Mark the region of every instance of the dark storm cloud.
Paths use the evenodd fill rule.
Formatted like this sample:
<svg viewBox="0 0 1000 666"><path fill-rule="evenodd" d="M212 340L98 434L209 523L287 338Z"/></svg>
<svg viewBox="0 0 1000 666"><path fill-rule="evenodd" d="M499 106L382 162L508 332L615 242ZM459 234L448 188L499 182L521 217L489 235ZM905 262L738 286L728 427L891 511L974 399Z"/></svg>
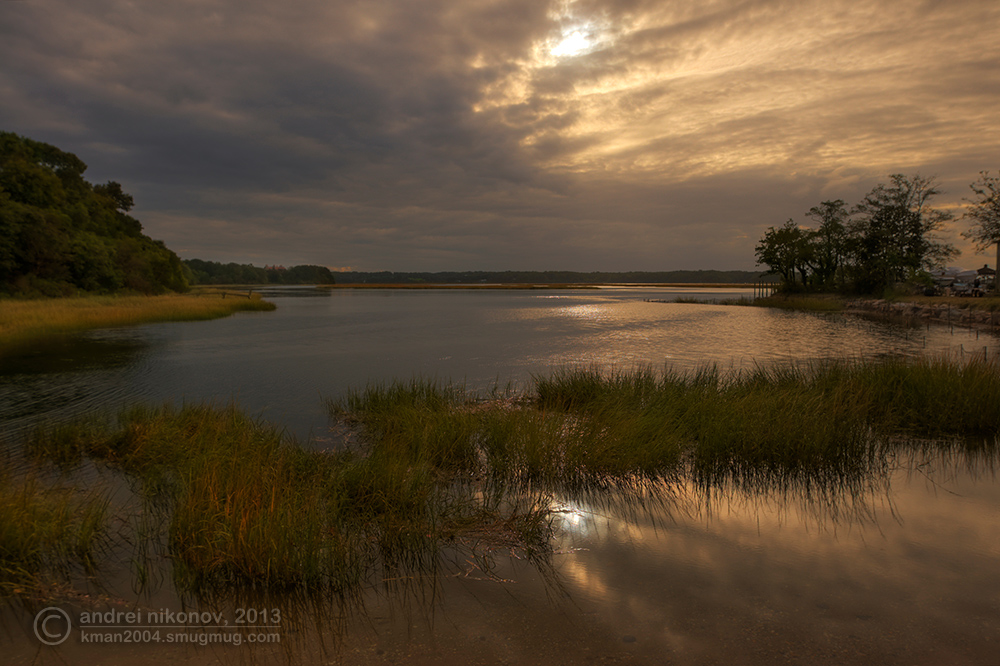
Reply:
<svg viewBox="0 0 1000 666"><path fill-rule="evenodd" d="M979 169L994 168L1000 136L994 117L1000 91L999 48L983 26L997 25L1000 10L989 3L799 2L768 0L667 3L657 0L350 2L187 1L160 3L107 0L31 0L0 5L0 119L2 127L74 151L89 164L91 181L119 180L137 197L137 211L150 233L188 257L273 263L315 263L364 269L571 268L575 269L752 268L754 243L765 227L800 215L822 198L855 199L891 171L936 173L957 204Z"/></svg>

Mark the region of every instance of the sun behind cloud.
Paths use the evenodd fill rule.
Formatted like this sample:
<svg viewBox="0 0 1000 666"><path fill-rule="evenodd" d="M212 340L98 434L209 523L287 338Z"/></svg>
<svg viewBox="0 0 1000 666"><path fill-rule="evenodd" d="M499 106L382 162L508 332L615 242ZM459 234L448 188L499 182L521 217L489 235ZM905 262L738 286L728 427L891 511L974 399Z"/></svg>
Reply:
<svg viewBox="0 0 1000 666"><path fill-rule="evenodd" d="M572 57L586 52L593 46L593 42L588 34L580 30L575 30L563 36L563 37L549 52L554 56L558 58L565 57Z"/></svg>

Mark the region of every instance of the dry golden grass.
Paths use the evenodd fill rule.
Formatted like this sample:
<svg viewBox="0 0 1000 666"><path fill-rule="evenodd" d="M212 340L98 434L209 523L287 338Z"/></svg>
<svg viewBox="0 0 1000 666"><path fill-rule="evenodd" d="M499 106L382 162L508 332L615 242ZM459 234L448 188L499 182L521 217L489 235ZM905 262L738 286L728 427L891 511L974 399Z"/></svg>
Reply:
<svg viewBox="0 0 1000 666"><path fill-rule="evenodd" d="M88 329L138 324L161 321L201 320L228 316L234 312L248 310L273 310L275 306L256 295L216 291L206 291L194 294L173 294L153 296L90 296L52 299L20 300L0 300L0 352L44 339Z"/></svg>

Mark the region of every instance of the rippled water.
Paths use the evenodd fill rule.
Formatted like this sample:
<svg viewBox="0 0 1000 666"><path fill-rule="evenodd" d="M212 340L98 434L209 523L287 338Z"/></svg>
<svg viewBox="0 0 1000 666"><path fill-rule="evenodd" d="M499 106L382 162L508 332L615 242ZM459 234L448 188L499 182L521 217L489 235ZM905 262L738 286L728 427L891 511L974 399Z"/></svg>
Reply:
<svg viewBox="0 0 1000 666"><path fill-rule="evenodd" d="M887 462L886 468L842 486L789 484L765 488L699 487L687 479L665 484L640 504L624 496L591 499L555 498L553 569L545 576L528 562L496 552L493 577L459 557L433 583L415 582L425 593L416 604L374 592L333 656L318 649L318 636L333 633L326 621L296 630L295 661L358 663L542 664L615 663L738 664L991 664L1000 644L1000 486L996 479L997 453L988 447L980 454L909 452ZM418 375L464 382L473 387L528 382L531 375L570 365L695 367L708 362L731 368L795 360L900 354L1000 352L996 338L943 327L904 327L843 316L781 312L755 308L652 302L678 295L723 298L740 295L734 291L623 289L574 291L275 291L276 313L246 313L213 322L172 323L99 331L4 361L0 373L0 416L8 432L31 422L134 401L233 400L322 447L328 438L322 400L368 383ZM241 662L249 658L245 648L196 649L145 645L125 648L67 643L58 651L37 652L27 613L15 621L13 663ZM175 606L179 601L163 592L140 604ZM283 660L283 652L255 654Z"/></svg>

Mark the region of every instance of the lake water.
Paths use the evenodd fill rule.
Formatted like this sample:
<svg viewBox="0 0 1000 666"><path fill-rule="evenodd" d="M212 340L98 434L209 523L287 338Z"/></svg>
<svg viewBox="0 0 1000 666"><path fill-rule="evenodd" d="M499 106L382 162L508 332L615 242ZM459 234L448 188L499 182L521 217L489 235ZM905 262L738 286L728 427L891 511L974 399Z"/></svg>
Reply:
<svg viewBox="0 0 1000 666"><path fill-rule="evenodd" d="M330 655L314 650L321 629L299 630L309 637L295 659L316 662L391 663L963 664L1000 664L1000 496L994 449L980 455L913 453L891 461L884 472L853 488L705 489L683 482L663 487L656 504L640 510L608 503L557 502L554 577L543 576L528 563L498 554L493 578L458 560L437 580L434 599L402 613L398 601L373 592L364 617L350 622L343 645ZM333 446L323 402L372 382L419 376L462 382L473 388L527 383L531 376L574 365L675 367L687 370L709 362L729 368L821 358L936 353L1000 353L996 337L942 327L905 327L843 316L785 312L749 307L652 302L645 299L738 297L746 292L699 289L616 288L593 290L273 290L268 297L279 305L273 313L245 313L212 322L172 323L97 331L0 362L0 418L8 435L43 417L50 420L136 401L235 401L317 447ZM14 663L118 663L235 662L247 658L246 648L100 647L73 642L37 653L28 613L14 619ZM150 605L176 603L168 594Z"/></svg>
<svg viewBox="0 0 1000 666"><path fill-rule="evenodd" d="M271 313L243 313L211 322L178 322L99 330L15 357L0 359L0 416L11 431L41 417L57 419L81 410L112 409L132 401L234 401L252 413L262 415L300 437L324 438L327 421L322 398L337 398L368 383L419 376L464 383L471 388L527 383L533 375L575 365L671 367L689 369L710 362L728 368L806 359L897 354L999 352L997 338L944 327L910 329L851 317L786 312L759 308L646 301L690 297L708 299L748 296L749 290L624 288L576 290L324 290L285 288L265 292L279 307Z"/></svg>

